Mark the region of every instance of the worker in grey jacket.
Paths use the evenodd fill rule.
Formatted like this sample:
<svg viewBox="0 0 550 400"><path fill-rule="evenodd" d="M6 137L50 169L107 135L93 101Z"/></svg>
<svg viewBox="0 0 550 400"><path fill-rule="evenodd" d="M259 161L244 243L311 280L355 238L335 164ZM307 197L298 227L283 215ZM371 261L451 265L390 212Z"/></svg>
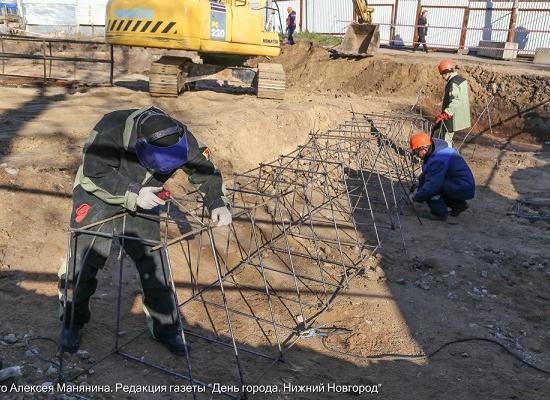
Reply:
<svg viewBox="0 0 550 400"><path fill-rule="evenodd" d="M227 206L228 202L224 195L222 175L209 158L208 148L197 140L182 123L173 119L161 110L152 106L139 109L115 111L104 116L92 131L83 149L83 161L78 170L73 189L73 206L70 223L72 228L80 228L108 218L124 211L129 212L123 228L122 218L108 221L89 229L108 234L113 232L152 241L160 241L159 207L166 202L158 195L163 189L164 184L179 168L188 174L189 180L197 188L212 219L220 225L228 225L233 221ZM75 352L79 349L82 326L90 321L89 301L96 289L97 283L96 274L104 265L110 253L113 239L97 235L77 234L72 237L70 255L67 265L62 265L59 276L60 317L64 323L61 341L64 351ZM178 311L165 269L166 261L161 251L153 251L141 241L126 239L124 243L124 250L135 262L140 278L143 295L143 307L152 335L176 354L183 355L186 350L181 334ZM135 212L151 215L151 218L136 216Z"/></svg>
<svg viewBox="0 0 550 400"><path fill-rule="evenodd" d="M426 42L426 38L428 31L427 10L423 10L421 14L418 19L418 24L417 28L418 40L417 42L413 44L413 52L415 52L422 43L425 52L428 53L428 50Z"/></svg>
<svg viewBox="0 0 550 400"><path fill-rule="evenodd" d="M468 81L455 72L455 65L449 60L442 60L439 65L439 72L446 82L444 98L443 99L441 113L435 118L434 122L439 125L439 132L444 133L444 138L451 148L453 145L453 138L456 132L466 129L471 127L471 122Z"/></svg>

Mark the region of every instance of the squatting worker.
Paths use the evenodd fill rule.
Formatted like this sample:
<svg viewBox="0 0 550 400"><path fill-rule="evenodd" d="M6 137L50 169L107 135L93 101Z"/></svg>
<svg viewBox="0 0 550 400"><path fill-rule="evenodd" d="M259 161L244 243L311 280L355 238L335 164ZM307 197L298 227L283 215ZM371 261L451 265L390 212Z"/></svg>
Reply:
<svg viewBox="0 0 550 400"><path fill-rule="evenodd" d="M454 133L471 127L470 107L468 82L461 76L455 72L455 65L449 60L442 60L439 65L439 72L446 82L445 91L442 106L441 113L435 118L434 122L443 124L439 132L445 132L445 140L452 148Z"/></svg>
<svg viewBox="0 0 550 400"><path fill-rule="evenodd" d="M414 155L423 160L422 173L419 178L418 191L410 193L410 201L415 202L426 202L430 209L433 219L440 220L446 220L448 215L456 217L468 208L467 200L473 199L475 192L475 182L473 174L463 157L443 140L435 138L431 139L427 133L417 132L410 137L410 148Z"/></svg>
<svg viewBox="0 0 550 400"><path fill-rule="evenodd" d="M158 206L166 203L157 196L166 181L180 168L187 174L190 182L197 187L213 221L218 222L218 226L231 224L232 220L224 193L221 173L209 159L209 150L188 131L186 126L155 107L147 108L115 111L105 115L93 129L84 147L82 163L78 170L73 189L73 206L70 224L75 229L107 218L125 210L131 214L126 218L125 235L158 241L160 237L159 221L132 215L137 212L159 216ZM60 316L64 323L62 335L62 345L65 351L76 352L80 345L81 329L90 319L89 301L97 286L96 274L104 265L110 252L113 239L82 234L77 236L71 245L71 258L68 262L67 312L64 317L62 302ZM143 295L143 306L152 335L176 354L186 354L173 294L164 275L161 251L152 251L139 241L126 239L124 243L124 250L135 262L140 277ZM122 218L91 228L103 232L122 232ZM63 264L60 272L59 289L61 301L63 301L66 268ZM74 303L74 319L71 311ZM72 277L73 264L76 272Z"/></svg>
<svg viewBox="0 0 550 400"><path fill-rule="evenodd" d="M293 37L296 27L296 12L291 8L293 7L288 7L287 10L288 15L286 21L286 27L288 34L288 44L293 45L295 44Z"/></svg>
<svg viewBox="0 0 550 400"><path fill-rule="evenodd" d="M426 38L428 31L428 23L427 16L428 10L423 10L418 20L417 35L418 33L418 42L414 43L413 48L415 52L422 42L424 51L428 54L428 50L426 42Z"/></svg>

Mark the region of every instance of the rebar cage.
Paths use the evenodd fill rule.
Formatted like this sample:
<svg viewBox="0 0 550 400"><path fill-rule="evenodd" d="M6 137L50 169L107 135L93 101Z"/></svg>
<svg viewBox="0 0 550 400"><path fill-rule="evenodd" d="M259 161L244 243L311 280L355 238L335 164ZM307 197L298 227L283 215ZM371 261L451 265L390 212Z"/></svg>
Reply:
<svg viewBox="0 0 550 400"><path fill-rule="evenodd" d="M381 247L385 235L401 230L400 216L411 184L416 178L419 166L407 150L409 136L416 130L429 131L429 122L411 113L363 114L353 112L350 120L327 132L312 132L307 143L269 163L262 163L257 168L235 175L228 190L234 222L229 227L217 228L211 225L197 191L169 200L159 216L136 213L133 217L159 219L161 228L161 240L128 236L124 229L127 212L111 217L109 221L119 221L119 230L101 233L95 228L107 220L69 231L70 243L76 243L79 235L101 235L119 243L118 291L116 305L116 326L111 350L97 359L92 368L114 353L205 389L206 395L194 392L193 398L210 395L214 384L243 386L258 383L296 342L308 336L320 315L330 307L339 292L347 288L354 277L368 272L368 261ZM132 336L125 334L126 313L121 312L128 300L124 298L124 243L129 240L138 240L151 251L161 251L165 282L172 290L183 328L182 337L193 347L184 357L177 357L154 347L143 330ZM246 393L222 393L233 398L246 397ZM75 380L76 374L65 376L60 368L60 379ZM215 365L207 361L216 358Z"/></svg>

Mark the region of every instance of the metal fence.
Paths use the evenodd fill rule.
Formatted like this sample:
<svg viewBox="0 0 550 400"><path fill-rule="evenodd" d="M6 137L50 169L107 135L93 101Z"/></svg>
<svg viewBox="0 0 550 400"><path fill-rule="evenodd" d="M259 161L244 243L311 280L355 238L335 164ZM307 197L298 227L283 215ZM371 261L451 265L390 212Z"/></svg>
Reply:
<svg viewBox="0 0 550 400"><path fill-rule="evenodd" d="M410 46L417 41L416 28L419 14L423 9L428 11L428 30L427 43L430 47L453 49L466 48L475 49L481 40L506 41L517 42L519 55L532 55L537 48L550 48L550 1L507 1L495 0L491 1L469 0L376 0L368 3L375 9L374 22L380 25L381 40L383 44L398 46ZM297 12L298 24L302 31L340 35L344 33L347 26L354 18L352 0L276 0L283 14L287 6L292 6Z"/></svg>
<svg viewBox="0 0 550 400"><path fill-rule="evenodd" d="M101 42L77 40L48 38L39 38L11 35L0 35L0 65L1 71L0 76L5 75L28 78L41 78L45 81L52 79L63 79L64 77L56 76L52 74L53 62L57 64L64 63L69 63L74 65L74 76L76 76L76 71L80 63L109 65L109 84L113 86L114 70L114 50L112 45ZM42 64L42 75L31 72L31 76L22 72L19 64L14 65L10 72L6 70L10 67L10 60L32 60L33 63L38 63ZM77 55L71 56L66 56L64 51L59 51L59 46L72 46L78 50ZM102 48L107 57L101 58L96 55L90 47ZM19 46L28 46L27 51L19 50ZM15 45L10 48L10 44ZM81 57L80 53L84 53Z"/></svg>

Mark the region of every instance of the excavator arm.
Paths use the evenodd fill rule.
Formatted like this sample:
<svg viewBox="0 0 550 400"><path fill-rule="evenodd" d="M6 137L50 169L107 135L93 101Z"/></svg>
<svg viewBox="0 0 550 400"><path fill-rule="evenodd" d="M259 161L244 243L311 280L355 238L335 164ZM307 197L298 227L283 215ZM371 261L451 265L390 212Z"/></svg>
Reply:
<svg viewBox="0 0 550 400"><path fill-rule="evenodd" d="M367 0L352 0L356 17L359 22L353 22L348 26L341 45L331 50L335 55L347 57L360 57L373 56L379 47L380 43L379 25L372 23L374 8L368 6Z"/></svg>
<svg viewBox="0 0 550 400"><path fill-rule="evenodd" d="M359 23L372 24L374 8L368 6L368 0L352 0L355 13L357 17Z"/></svg>

